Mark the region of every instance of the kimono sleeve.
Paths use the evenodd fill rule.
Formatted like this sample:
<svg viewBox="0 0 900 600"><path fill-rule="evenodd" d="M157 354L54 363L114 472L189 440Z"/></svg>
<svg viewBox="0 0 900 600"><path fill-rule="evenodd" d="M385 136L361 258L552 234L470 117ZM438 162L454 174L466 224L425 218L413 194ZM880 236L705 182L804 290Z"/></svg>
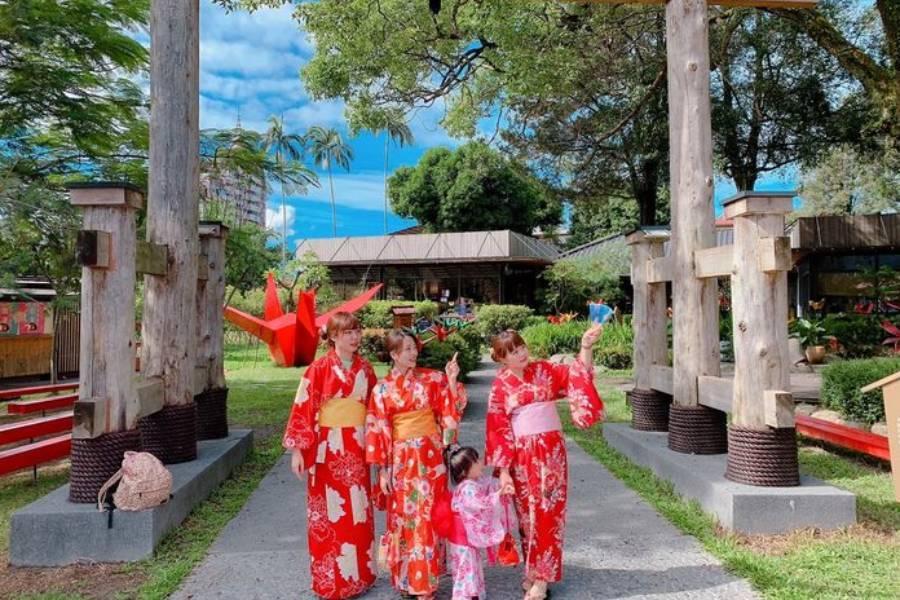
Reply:
<svg viewBox="0 0 900 600"><path fill-rule="evenodd" d="M568 397L572 419L576 426L583 429L589 428L604 417L604 406L601 398L595 387L593 379L593 366L584 366L579 358L569 365L557 364L551 364L554 393L555 398Z"/></svg>
<svg viewBox="0 0 900 600"><path fill-rule="evenodd" d="M390 385L382 381L374 387L368 407L367 413L365 438L366 446L366 462L382 466L390 464L392 456L392 424L387 409L387 404L389 397Z"/></svg>
<svg viewBox="0 0 900 600"><path fill-rule="evenodd" d="M451 394L450 385L446 375L435 370L432 374L433 381L432 390L434 400L433 405L435 411L439 416L439 421L442 432L442 441L445 446L456 442L463 408L467 403L467 396L464 386L460 383L456 382L455 395Z"/></svg>
<svg viewBox="0 0 900 600"><path fill-rule="evenodd" d="M510 418L505 409L506 394L500 381L495 379L489 396L486 423L486 462L494 467L509 468L512 464L515 452L515 441Z"/></svg>
<svg viewBox="0 0 900 600"><path fill-rule="evenodd" d="M315 418L324 388L324 378L321 370L318 365L314 363L307 370L302 377L295 396L286 428L283 438L283 446L288 449L311 450L315 445L317 436Z"/></svg>

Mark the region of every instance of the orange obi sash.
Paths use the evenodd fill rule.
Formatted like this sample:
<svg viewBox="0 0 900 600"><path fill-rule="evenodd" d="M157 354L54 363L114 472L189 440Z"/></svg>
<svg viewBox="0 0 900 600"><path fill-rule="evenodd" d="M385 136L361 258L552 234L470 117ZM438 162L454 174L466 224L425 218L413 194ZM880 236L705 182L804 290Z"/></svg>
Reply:
<svg viewBox="0 0 900 600"><path fill-rule="evenodd" d="M402 441L414 438L425 437L438 434L439 432L432 410L429 408L405 412L394 415L392 420L394 441Z"/></svg>
<svg viewBox="0 0 900 600"><path fill-rule="evenodd" d="M332 398L324 403L320 408L318 420L320 426L332 428L355 427L361 427L365 425L366 417L366 406L358 400L354 398Z"/></svg>

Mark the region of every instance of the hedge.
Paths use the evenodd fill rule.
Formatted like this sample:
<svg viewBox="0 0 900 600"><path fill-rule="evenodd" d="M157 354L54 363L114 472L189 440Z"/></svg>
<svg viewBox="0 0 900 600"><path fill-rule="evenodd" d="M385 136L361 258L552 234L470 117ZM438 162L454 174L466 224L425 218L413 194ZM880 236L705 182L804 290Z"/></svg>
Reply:
<svg viewBox="0 0 900 600"><path fill-rule="evenodd" d="M900 358L874 358L842 361L829 364L822 372L821 400L825 406L839 412L848 419L869 424L885 420L885 416L881 390L862 394L860 388L900 370Z"/></svg>
<svg viewBox="0 0 900 600"><path fill-rule="evenodd" d="M875 356L882 355L886 352L886 348L881 341L890 336L881 328L880 323L884 320L888 320L896 325L900 324L900 317L881 315L861 315L840 313L826 316L822 321L822 325L825 330L826 335L834 336L842 346L841 355L847 358L870 358Z"/></svg>
<svg viewBox="0 0 900 600"><path fill-rule="evenodd" d="M522 305L483 305L476 310L476 327L485 340L489 342L491 337L507 329L522 330L533 313L532 308Z"/></svg>
<svg viewBox="0 0 900 600"><path fill-rule="evenodd" d="M468 329L450 335L445 341L441 342L434 340L425 345L419 355L418 362L419 366L443 370L447 361L452 357L454 353L458 353L458 362L462 379L479 365L481 354L481 337L477 334L467 333ZM384 344L385 336L389 330L383 329L365 329L363 335L360 352L369 362L391 362Z"/></svg>
<svg viewBox="0 0 900 600"><path fill-rule="evenodd" d="M439 313L439 305L431 301L412 302L399 300L373 300L368 303L356 313L364 328L388 329L393 327L393 316L390 309L395 306L414 306L416 310L416 318L423 318L432 319Z"/></svg>
<svg viewBox="0 0 900 600"><path fill-rule="evenodd" d="M552 324L547 322L527 327L522 332L522 336L529 348L530 354L537 358L548 358L556 354L575 354L579 352L581 337L590 325L586 320L577 320L561 324ZM633 331L628 321L622 325L611 323L605 327L603 335L594 347L594 363L613 369L626 369L632 367L633 343Z"/></svg>

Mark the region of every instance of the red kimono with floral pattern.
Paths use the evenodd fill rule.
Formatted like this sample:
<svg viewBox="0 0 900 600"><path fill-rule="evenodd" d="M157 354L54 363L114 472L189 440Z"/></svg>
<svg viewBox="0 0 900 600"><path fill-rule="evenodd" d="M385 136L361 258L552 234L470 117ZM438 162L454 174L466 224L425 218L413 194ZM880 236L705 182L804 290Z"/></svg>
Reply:
<svg viewBox="0 0 900 600"><path fill-rule="evenodd" d="M365 461L364 426L330 428L319 425L319 410L326 401L333 398L357 398L365 405L377 380L374 371L368 362L356 355L348 370L335 352L331 351L311 364L306 371L297 392L283 440L284 447L289 449L300 448L304 457L304 466L309 469L307 484L307 526L313 590L319 596L330 599L344 599L360 594L375 582L374 517L371 501L370 470Z"/></svg>
<svg viewBox="0 0 900 600"><path fill-rule="evenodd" d="M515 485L515 503L520 525L527 578L552 582L560 581L562 575L562 555L567 497L567 457L563 432L551 431L516 438L513 433L511 419L513 410L537 402L553 401L568 396L572 419L579 428L591 427L603 414L603 403L593 384L593 369L577 361L570 365L553 364L547 361L531 361L526 368L522 379L505 368L501 368L492 386L486 422L486 462L496 467L509 468Z"/></svg>
<svg viewBox="0 0 900 600"><path fill-rule="evenodd" d="M367 422L366 453L368 462L385 467L391 467L393 492L387 500L387 530L397 537L399 560L391 566L392 585L399 591L416 595L436 593L440 575L445 572L445 550L443 542L438 538L431 525L431 514L436 491L446 489L447 475L443 459L443 447L455 441L461 415L467 402L464 387L457 383L456 398L451 396L447 379L443 372L418 368L408 377L392 372L376 385L372 395ZM393 439L393 419L396 414L429 408L433 411L438 430L437 434L398 441Z"/></svg>

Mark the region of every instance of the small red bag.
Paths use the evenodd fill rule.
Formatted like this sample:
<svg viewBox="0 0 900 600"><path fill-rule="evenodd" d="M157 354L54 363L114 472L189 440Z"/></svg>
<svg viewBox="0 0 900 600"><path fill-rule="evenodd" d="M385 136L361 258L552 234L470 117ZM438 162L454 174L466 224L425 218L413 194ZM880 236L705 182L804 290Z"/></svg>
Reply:
<svg viewBox="0 0 900 600"><path fill-rule="evenodd" d="M520 558L517 546L510 530L511 526L509 512L509 506L510 502L508 500L504 502L505 506L506 524L506 533L499 545L497 551L497 560L500 565L507 566L516 566L520 563Z"/></svg>

